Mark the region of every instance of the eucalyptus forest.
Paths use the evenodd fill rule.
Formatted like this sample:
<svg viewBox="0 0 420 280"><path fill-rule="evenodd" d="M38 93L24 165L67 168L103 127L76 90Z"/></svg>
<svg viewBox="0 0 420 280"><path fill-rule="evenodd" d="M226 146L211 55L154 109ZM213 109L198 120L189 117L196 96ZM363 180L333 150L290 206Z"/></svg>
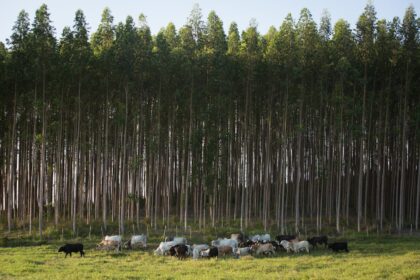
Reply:
<svg viewBox="0 0 420 280"><path fill-rule="evenodd" d="M9 39L0 44L0 221L8 232L21 227L42 237L46 225L58 225L67 220L73 233L82 225L98 224L104 229L116 222L122 235L134 225L146 224L151 228L173 227L201 229L235 224L241 231L259 224L266 230L275 229L279 232L300 232L307 228L320 230L329 226L339 233L346 227L361 232L370 227L378 231L419 229L420 216L420 21L413 6L408 7L403 18L396 17L390 21L378 19L374 6L368 2L353 29L347 20L340 19L333 23L328 12L324 12L319 23L315 22L309 10L304 8L296 18L290 14L262 35L255 20L242 32L234 22L225 27L220 17L212 10L205 19L198 5L194 6L184 26L178 27L171 23L153 35L144 14L115 23L110 9L104 8L99 26L91 31L82 10L76 11L73 23L61 31L55 30L46 4L38 8L33 19L23 10L18 14Z"/></svg>

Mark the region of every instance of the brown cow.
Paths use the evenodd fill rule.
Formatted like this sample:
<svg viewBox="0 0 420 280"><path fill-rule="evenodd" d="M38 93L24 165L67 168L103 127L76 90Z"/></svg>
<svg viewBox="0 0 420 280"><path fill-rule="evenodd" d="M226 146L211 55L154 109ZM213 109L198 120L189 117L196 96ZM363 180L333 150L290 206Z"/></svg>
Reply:
<svg viewBox="0 0 420 280"><path fill-rule="evenodd" d="M221 256L230 255L234 254L233 249L231 246L219 246L218 249L218 256Z"/></svg>

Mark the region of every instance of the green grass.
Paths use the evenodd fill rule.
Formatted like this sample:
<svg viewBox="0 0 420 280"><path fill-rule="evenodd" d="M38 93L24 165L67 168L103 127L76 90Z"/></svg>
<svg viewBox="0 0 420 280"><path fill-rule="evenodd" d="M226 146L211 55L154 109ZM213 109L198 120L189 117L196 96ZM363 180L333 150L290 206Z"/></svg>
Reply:
<svg viewBox="0 0 420 280"><path fill-rule="evenodd" d="M364 237L360 236L349 240L350 253L333 253L324 249L315 249L309 254L304 253L294 254L281 253L272 257L253 257L249 256L239 259L227 258L207 260L191 260L180 261L175 258L155 256L151 253L157 244L150 244L148 251L124 251L120 253L99 251L94 249L96 240L82 240L86 248L86 258L81 258L77 253L70 257L64 258L64 254L58 253L57 248L64 242L56 241L50 241L46 244L32 246L28 240L23 246L0 248L0 279L177 279L330 279L420 279L420 237ZM7 244L18 245L8 239Z"/></svg>

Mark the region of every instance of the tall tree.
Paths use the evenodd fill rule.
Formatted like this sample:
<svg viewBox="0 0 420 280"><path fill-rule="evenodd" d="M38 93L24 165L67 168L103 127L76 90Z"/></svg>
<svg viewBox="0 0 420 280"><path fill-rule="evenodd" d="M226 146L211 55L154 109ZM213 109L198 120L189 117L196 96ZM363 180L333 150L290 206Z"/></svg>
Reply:
<svg viewBox="0 0 420 280"><path fill-rule="evenodd" d="M358 44L358 49L363 67L363 83L362 106L362 113L359 146L358 194L357 197L357 228L359 232L361 229L362 209L363 189L363 177L366 164L364 160L366 125L366 98L367 92L369 67L372 62L373 56L373 48L375 37L376 12L372 4L368 3L365 8L356 25L357 28L356 33L356 37Z"/></svg>
<svg viewBox="0 0 420 280"><path fill-rule="evenodd" d="M54 28L51 24L50 15L47 7L44 3L36 12L34 21L32 26L33 42L35 50L35 58L36 70L38 74L35 81L35 93L40 83L42 95L42 125L41 140L40 163L39 167L40 173L40 177L38 193L39 223L39 232L40 238L42 238L44 201L45 200L44 193L46 181L46 156L47 122L47 108L48 106L46 97L48 84L47 75L50 74L56 47L56 41L54 35Z"/></svg>

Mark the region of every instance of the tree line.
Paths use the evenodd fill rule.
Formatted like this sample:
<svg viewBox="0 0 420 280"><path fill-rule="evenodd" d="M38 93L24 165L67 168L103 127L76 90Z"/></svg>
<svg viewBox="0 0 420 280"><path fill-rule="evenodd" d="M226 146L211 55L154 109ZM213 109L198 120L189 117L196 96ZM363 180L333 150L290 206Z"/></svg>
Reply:
<svg viewBox="0 0 420 280"><path fill-rule="evenodd" d="M110 223L118 222L120 233L124 233L128 224L145 222L155 228L161 225L195 225L199 228L222 226L236 223L242 230L258 224L284 232L288 229L298 232L307 226L319 231L328 226L334 227L338 233L345 227L360 231L369 226L382 230L389 227L400 231L412 226L418 229L420 198L420 46L419 31L420 23L413 6L408 7L403 19L377 20L374 5L367 4L354 29L342 18L333 25L327 11L317 25L308 9L302 9L297 20L289 14L278 28L272 26L265 35L259 33L255 20L241 33L235 23L230 24L226 35L222 20L212 10L205 21L198 6L194 6L186 24L178 29L171 23L152 36L144 15L115 24L110 9L104 9L99 27L91 35L83 11L77 10L72 27L65 27L58 39L45 4L38 9L32 22L25 11L20 11L7 44L0 44L0 217L9 232L22 223L26 225L31 233L37 226L41 238L44 224L71 221L73 232L82 223L100 222L105 229Z"/></svg>

